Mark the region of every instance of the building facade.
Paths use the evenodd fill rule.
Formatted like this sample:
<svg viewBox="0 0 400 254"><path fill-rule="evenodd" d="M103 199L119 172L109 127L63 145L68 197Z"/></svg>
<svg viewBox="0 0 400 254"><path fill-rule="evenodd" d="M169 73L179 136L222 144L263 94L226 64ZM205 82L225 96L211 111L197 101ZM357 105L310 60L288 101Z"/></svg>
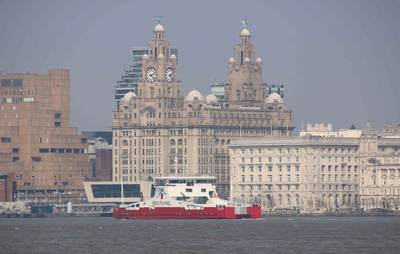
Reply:
<svg viewBox="0 0 400 254"><path fill-rule="evenodd" d="M352 138L311 136L295 137L280 137L265 139L245 139L233 141L230 146L230 154L232 166L231 185L231 199L237 201L248 203L256 202L261 204L267 211L274 211L284 209L305 212L329 212L344 211L361 208L365 209L378 208L398 209L400 205L400 138L386 137L364 133L361 137Z"/></svg>
<svg viewBox="0 0 400 254"><path fill-rule="evenodd" d="M157 23L153 32L153 37L148 46L148 54L143 56L142 77L138 84L137 93L129 92L122 98L118 109L113 114L113 181L135 181L144 180L158 176L177 175L177 176L214 175L218 177L218 190L224 198L229 195L230 171L230 158L227 147L232 139L239 136L245 137L279 135L290 135L293 129L292 112L288 110L283 99L276 93L266 96L266 85L262 79L262 59L256 56L255 48L251 41L250 31L245 26L240 34L239 41L234 50L234 56L228 60L229 75L224 91L225 103L220 103L214 94L204 96L194 89L185 96L181 96L181 82L178 78L176 56L172 53L170 44L166 37L163 25Z"/></svg>
<svg viewBox="0 0 400 254"><path fill-rule="evenodd" d="M0 93L0 172L15 173L18 191L23 191L25 195L36 194L44 196L48 193L52 193L56 189L70 192L83 189L82 183L89 172L89 164L88 157L85 153L87 146L87 139L81 136L76 128L70 127L69 92L69 71L65 69L50 69L47 74L0 74L1 85Z"/></svg>
<svg viewBox="0 0 400 254"><path fill-rule="evenodd" d="M372 208L400 209L400 126L395 127L388 127L381 130L366 130L360 141L360 160L361 166L360 193L361 203L364 208Z"/></svg>
<svg viewBox="0 0 400 254"><path fill-rule="evenodd" d="M214 82L215 83L211 84L211 94L215 96L218 100L219 102L223 102L225 99L225 85L224 83Z"/></svg>
<svg viewBox="0 0 400 254"><path fill-rule="evenodd" d="M148 49L144 47L136 47L131 50L131 63L128 69L124 70L124 74L122 75L120 80L117 81L115 88L115 97L114 95L115 103L115 107L118 108L120 101L123 96L129 92L133 92L133 93L137 94L138 83L142 77L142 64L143 56L148 54ZM178 57L178 50L174 48L170 49L171 53Z"/></svg>
<svg viewBox="0 0 400 254"><path fill-rule="evenodd" d="M277 210L281 209L298 210L303 212L334 211L356 206L359 202L359 170L357 154L358 146L358 139L329 139L318 137L283 137L270 139L249 139L231 143L230 147L232 166L232 173L231 182L232 186L231 199L237 201L248 203L256 202L262 204L266 210Z"/></svg>
<svg viewBox="0 0 400 254"><path fill-rule="evenodd" d="M141 71L142 63L142 59L143 55L147 54L147 48L135 48L131 50L131 62L129 69L125 70L123 75L122 75L120 80L117 81L115 88L115 105L117 109L121 99L126 93L131 92L137 93L137 85L142 75Z"/></svg>
<svg viewBox="0 0 400 254"><path fill-rule="evenodd" d="M108 143L106 139L100 136L93 138L93 137L88 139L88 151L87 151L91 165L91 170L90 181L112 181L112 146Z"/></svg>
<svg viewBox="0 0 400 254"><path fill-rule="evenodd" d="M16 201L16 186L15 177L14 173L12 173L4 174L0 173L0 203L3 202L11 202Z"/></svg>

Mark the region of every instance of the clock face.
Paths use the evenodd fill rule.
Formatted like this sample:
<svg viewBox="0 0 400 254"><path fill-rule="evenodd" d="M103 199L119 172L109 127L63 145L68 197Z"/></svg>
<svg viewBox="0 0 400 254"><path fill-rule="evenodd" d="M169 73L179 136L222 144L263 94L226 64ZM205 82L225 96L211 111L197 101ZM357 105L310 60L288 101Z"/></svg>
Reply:
<svg viewBox="0 0 400 254"><path fill-rule="evenodd" d="M148 68L146 74L146 78L148 82L153 82L155 81L157 77L157 73L155 69L153 67L149 67L151 68Z"/></svg>
<svg viewBox="0 0 400 254"><path fill-rule="evenodd" d="M167 68L165 75L165 77L167 81L167 82L171 82L173 81L175 76L174 71L172 68Z"/></svg>

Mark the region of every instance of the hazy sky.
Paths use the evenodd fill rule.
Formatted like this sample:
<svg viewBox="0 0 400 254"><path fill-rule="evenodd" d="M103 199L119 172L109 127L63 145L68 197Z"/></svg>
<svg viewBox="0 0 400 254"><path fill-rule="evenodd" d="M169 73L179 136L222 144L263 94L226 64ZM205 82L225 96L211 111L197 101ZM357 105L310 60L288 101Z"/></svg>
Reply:
<svg viewBox="0 0 400 254"><path fill-rule="evenodd" d="M214 80L227 81L227 60L232 55L234 45L238 42L242 19L247 18L258 55L264 60L263 76L266 83L278 83L286 85L286 101L294 113L297 130L301 129L301 122L329 122L340 128L345 128L354 123L358 127L364 127L369 121L374 127L400 123L400 1L369 1L365 0L353 1L214 1L73 1L28 1L0 0L0 70L4 72L34 72L47 73L48 68L69 68L71 72L71 96L72 124L82 130L105 130L110 128L114 103L114 85L123 73L124 64L128 65L130 61L130 48L137 46L146 46L151 37L156 15L162 16L167 38L179 51L178 77L182 80L184 94L194 88L205 94L209 93L209 86Z"/></svg>

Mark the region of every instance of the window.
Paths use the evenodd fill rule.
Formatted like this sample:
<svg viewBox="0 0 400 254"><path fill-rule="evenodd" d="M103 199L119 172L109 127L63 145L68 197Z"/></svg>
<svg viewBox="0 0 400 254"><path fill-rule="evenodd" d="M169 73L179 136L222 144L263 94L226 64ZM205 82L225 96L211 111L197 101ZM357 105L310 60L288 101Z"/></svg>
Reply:
<svg viewBox="0 0 400 254"><path fill-rule="evenodd" d="M188 192L193 192L193 189L191 188L186 188L185 191Z"/></svg>
<svg viewBox="0 0 400 254"><path fill-rule="evenodd" d="M32 157L32 161L36 162L40 162L41 161L41 157Z"/></svg>
<svg viewBox="0 0 400 254"><path fill-rule="evenodd" d="M39 153L49 153L49 148L39 148Z"/></svg>
<svg viewBox="0 0 400 254"><path fill-rule="evenodd" d="M114 184L110 185L106 184L96 184L92 186L93 197L97 198L114 197L121 197L121 185L119 184ZM123 184L123 187L124 197L137 197L137 198L141 197L140 186L139 184Z"/></svg>
<svg viewBox="0 0 400 254"><path fill-rule="evenodd" d="M11 143L11 137L1 137L1 142L4 143Z"/></svg>
<svg viewBox="0 0 400 254"><path fill-rule="evenodd" d="M15 87L22 87L23 85L23 80L21 79L16 79L12 80L12 86Z"/></svg>
<svg viewBox="0 0 400 254"><path fill-rule="evenodd" d="M1 86L4 87L11 87L11 80L9 79L2 79L1 82Z"/></svg>

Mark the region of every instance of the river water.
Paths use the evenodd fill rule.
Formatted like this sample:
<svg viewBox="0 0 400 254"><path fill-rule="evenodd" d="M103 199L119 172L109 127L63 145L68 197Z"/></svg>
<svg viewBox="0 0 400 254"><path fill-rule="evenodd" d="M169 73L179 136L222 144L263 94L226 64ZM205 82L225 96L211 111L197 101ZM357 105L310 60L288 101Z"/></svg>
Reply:
<svg viewBox="0 0 400 254"><path fill-rule="evenodd" d="M0 219L0 253L94 253L98 254L107 253L119 254L124 253L286 253L380 253L400 253L400 217L270 217L258 220L159 220L144 221L124 220L116 220L112 218L91 217L59 218Z"/></svg>

